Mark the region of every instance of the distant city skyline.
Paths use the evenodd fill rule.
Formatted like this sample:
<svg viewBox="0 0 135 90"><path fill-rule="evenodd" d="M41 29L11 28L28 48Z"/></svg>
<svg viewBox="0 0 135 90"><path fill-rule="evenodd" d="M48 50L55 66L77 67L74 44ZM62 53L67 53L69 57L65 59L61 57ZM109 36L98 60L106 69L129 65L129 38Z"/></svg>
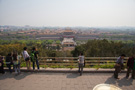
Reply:
<svg viewBox="0 0 135 90"><path fill-rule="evenodd" d="M56 27L54 26L65 27L75 27L79 26L86 27L107 27L112 26L110 27L121 26L128 26L135 27L135 0L0 0L0 25L4 25L21 26L29 25L32 26L49 26Z"/></svg>

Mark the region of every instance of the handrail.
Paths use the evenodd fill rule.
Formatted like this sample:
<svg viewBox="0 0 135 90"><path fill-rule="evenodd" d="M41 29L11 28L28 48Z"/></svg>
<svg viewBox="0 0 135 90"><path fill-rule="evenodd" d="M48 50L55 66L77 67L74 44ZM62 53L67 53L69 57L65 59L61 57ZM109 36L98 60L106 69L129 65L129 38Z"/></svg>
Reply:
<svg viewBox="0 0 135 90"><path fill-rule="evenodd" d="M66 66L77 67L78 65L78 57L39 57L40 66L41 65L46 65L50 66L53 65L58 66L56 65L61 66ZM118 57L85 57L85 62L86 66L91 66L98 65L96 66L107 65L115 65L115 63ZM129 57L125 57L124 62L125 66Z"/></svg>

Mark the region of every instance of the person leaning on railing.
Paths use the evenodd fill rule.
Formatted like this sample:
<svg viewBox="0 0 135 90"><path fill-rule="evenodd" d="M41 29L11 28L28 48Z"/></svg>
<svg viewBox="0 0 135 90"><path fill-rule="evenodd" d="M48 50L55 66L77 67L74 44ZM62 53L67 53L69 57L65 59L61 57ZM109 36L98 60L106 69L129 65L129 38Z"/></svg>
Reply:
<svg viewBox="0 0 135 90"><path fill-rule="evenodd" d="M27 47L24 47L24 51L22 53L23 57L26 62L27 71L28 70L32 69L31 68L30 56L29 55L27 51Z"/></svg>
<svg viewBox="0 0 135 90"><path fill-rule="evenodd" d="M123 62L125 55L126 54L122 54L122 55L118 57L116 62L114 74L114 78L119 79L118 77L118 73L120 73L122 68L124 68Z"/></svg>

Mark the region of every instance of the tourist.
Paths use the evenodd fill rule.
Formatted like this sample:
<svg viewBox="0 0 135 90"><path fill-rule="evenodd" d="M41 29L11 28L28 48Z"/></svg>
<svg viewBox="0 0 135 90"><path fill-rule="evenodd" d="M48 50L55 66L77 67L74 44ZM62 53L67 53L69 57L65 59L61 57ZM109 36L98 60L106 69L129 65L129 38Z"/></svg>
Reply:
<svg viewBox="0 0 135 90"><path fill-rule="evenodd" d="M18 55L16 51L13 53L13 61L15 73L16 75L20 73L20 63L18 59Z"/></svg>
<svg viewBox="0 0 135 90"><path fill-rule="evenodd" d="M4 74L5 73L4 68L4 63L3 62L4 58L0 55L0 73Z"/></svg>
<svg viewBox="0 0 135 90"><path fill-rule="evenodd" d="M6 64L8 68L10 73L12 73L11 65L13 65L12 56L12 54L10 52L6 57Z"/></svg>
<svg viewBox="0 0 135 90"><path fill-rule="evenodd" d="M35 72L35 61L37 66L38 72L39 70L39 65L38 58L38 54L39 54L36 48L34 46L32 49L31 56L31 60L33 63L33 69Z"/></svg>
<svg viewBox="0 0 135 90"><path fill-rule="evenodd" d="M119 79L118 77L118 73L120 73L122 68L124 68L123 62L125 55L123 54L120 56L119 56L116 62L114 74L114 78Z"/></svg>
<svg viewBox="0 0 135 90"><path fill-rule="evenodd" d="M130 77L129 76L129 74L132 70L132 76L131 76L134 80L135 78L135 53L133 56L128 59L127 64L127 71L126 78Z"/></svg>
<svg viewBox="0 0 135 90"><path fill-rule="evenodd" d="M22 52L24 60L26 61L26 65L28 71L29 69L30 71L31 67L30 57L27 51L27 47L24 47L24 51Z"/></svg>
<svg viewBox="0 0 135 90"><path fill-rule="evenodd" d="M80 73L80 77L82 75L83 71L84 61L84 57L82 52L79 57L79 70L78 70ZM81 68L81 72L80 70Z"/></svg>

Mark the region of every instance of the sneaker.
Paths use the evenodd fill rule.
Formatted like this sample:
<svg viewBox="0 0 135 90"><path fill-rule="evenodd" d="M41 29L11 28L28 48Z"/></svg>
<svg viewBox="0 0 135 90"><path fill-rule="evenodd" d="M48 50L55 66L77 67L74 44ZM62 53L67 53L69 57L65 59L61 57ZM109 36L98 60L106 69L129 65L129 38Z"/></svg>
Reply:
<svg viewBox="0 0 135 90"><path fill-rule="evenodd" d="M2 73L4 74L8 73L6 72Z"/></svg>
<svg viewBox="0 0 135 90"><path fill-rule="evenodd" d="M117 78L114 79L121 79L117 77Z"/></svg>
<svg viewBox="0 0 135 90"><path fill-rule="evenodd" d="M5 72L1 73L0 74L5 74Z"/></svg>
<svg viewBox="0 0 135 90"><path fill-rule="evenodd" d="M20 70L18 73L19 74L21 74Z"/></svg>
<svg viewBox="0 0 135 90"><path fill-rule="evenodd" d="M132 79L135 79L133 76Z"/></svg>
<svg viewBox="0 0 135 90"><path fill-rule="evenodd" d="M124 77L127 79L128 79L128 76Z"/></svg>
<svg viewBox="0 0 135 90"><path fill-rule="evenodd" d="M18 74L18 72L15 72L15 76L19 75Z"/></svg>

